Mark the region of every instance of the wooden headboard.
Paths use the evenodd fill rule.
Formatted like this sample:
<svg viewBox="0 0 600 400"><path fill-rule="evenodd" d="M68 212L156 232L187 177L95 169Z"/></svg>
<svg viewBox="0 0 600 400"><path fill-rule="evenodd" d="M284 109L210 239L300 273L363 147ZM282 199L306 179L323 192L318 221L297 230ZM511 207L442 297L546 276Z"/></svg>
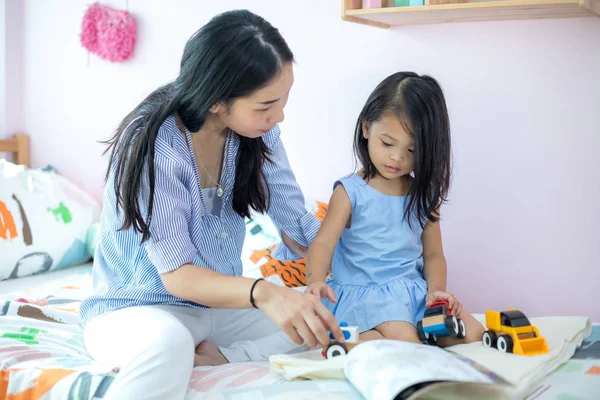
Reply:
<svg viewBox="0 0 600 400"><path fill-rule="evenodd" d="M30 164L30 140L28 135L24 134L18 134L9 139L0 139L0 153L4 152L13 153L13 162L16 164L24 165L29 168Z"/></svg>

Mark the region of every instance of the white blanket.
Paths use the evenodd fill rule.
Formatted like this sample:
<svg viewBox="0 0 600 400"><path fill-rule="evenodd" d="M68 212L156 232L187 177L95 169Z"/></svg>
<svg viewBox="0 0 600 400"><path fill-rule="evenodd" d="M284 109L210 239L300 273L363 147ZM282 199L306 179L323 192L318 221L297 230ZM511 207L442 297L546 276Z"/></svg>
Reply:
<svg viewBox="0 0 600 400"><path fill-rule="evenodd" d="M341 356L330 359L324 359L320 350L314 350L306 352L290 355L279 355L271 356L269 360L272 370L282 375L288 380L301 379L345 379L344 370L344 365L346 360L346 356Z"/></svg>

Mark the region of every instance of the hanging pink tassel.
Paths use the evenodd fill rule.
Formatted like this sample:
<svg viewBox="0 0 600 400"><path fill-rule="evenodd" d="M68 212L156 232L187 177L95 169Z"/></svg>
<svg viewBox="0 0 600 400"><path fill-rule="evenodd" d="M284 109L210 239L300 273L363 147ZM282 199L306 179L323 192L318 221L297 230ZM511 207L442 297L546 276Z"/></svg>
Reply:
<svg viewBox="0 0 600 400"><path fill-rule="evenodd" d="M88 51L112 62L124 62L132 56L136 40L136 22L133 16L127 11L114 9L96 2L88 7L82 21L80 39L81 43Z"/></svg>

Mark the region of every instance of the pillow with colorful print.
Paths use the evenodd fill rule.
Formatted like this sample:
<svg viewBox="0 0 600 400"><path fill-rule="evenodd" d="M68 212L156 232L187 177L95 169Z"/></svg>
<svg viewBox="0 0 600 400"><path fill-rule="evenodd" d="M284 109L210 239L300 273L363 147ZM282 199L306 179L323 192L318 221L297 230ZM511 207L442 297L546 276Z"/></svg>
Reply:
<svg viewBox="0 0 600 400"><path fill-rule="evenodd" d="M31 169L13 164L0 158L0 280L12 279L41 273L84 262L89 259L86 243L88 229L99 219L100 208L95 199L68 180L51 169Z"/></svg>

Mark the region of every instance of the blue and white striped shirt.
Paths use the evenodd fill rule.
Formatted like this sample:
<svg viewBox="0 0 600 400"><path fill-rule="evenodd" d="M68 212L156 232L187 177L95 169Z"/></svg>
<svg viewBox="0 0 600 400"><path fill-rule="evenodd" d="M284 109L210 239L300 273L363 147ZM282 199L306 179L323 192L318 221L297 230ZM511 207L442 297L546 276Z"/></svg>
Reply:
<svg viewBox="0 0 600 400"><path fill-rule="evenodd" d="M99 243L95 254L93 270L93 294L82 302L80 309L83 323L100 314L124 307L146 305L177 305L201 308L205 306L173 296L165 290L159 275L176 269L185 264L192 263L231 276L240 276L242 272L241 252L245 236L245 221L232 209L232 202L239 138L237 134L230 132L225 145L226 154L221 183L224 191L220 215L212 215L204 205L199 180L191 147L191 136L187 130L184 138L172 115L162 125L155 143L155 185L153 215L150 226L151 238L140 246L141 235L132 228L119 232L123 219L122 210L117 214L112 171L105 188ZM275 225L298 243L307 246L312 242L320 225L319 220L305 209L304 198L289 164L285 150L280 138L280 130L277 126L262 137L265 143L272 153L271 162L264 162L264 173L271 195L268 213ZM275 257L282 259L299 257L281 244ZM141 201L142 215L144 215L147 201ZM148 180L146 176L144 192L147 192Z"/></svg>

